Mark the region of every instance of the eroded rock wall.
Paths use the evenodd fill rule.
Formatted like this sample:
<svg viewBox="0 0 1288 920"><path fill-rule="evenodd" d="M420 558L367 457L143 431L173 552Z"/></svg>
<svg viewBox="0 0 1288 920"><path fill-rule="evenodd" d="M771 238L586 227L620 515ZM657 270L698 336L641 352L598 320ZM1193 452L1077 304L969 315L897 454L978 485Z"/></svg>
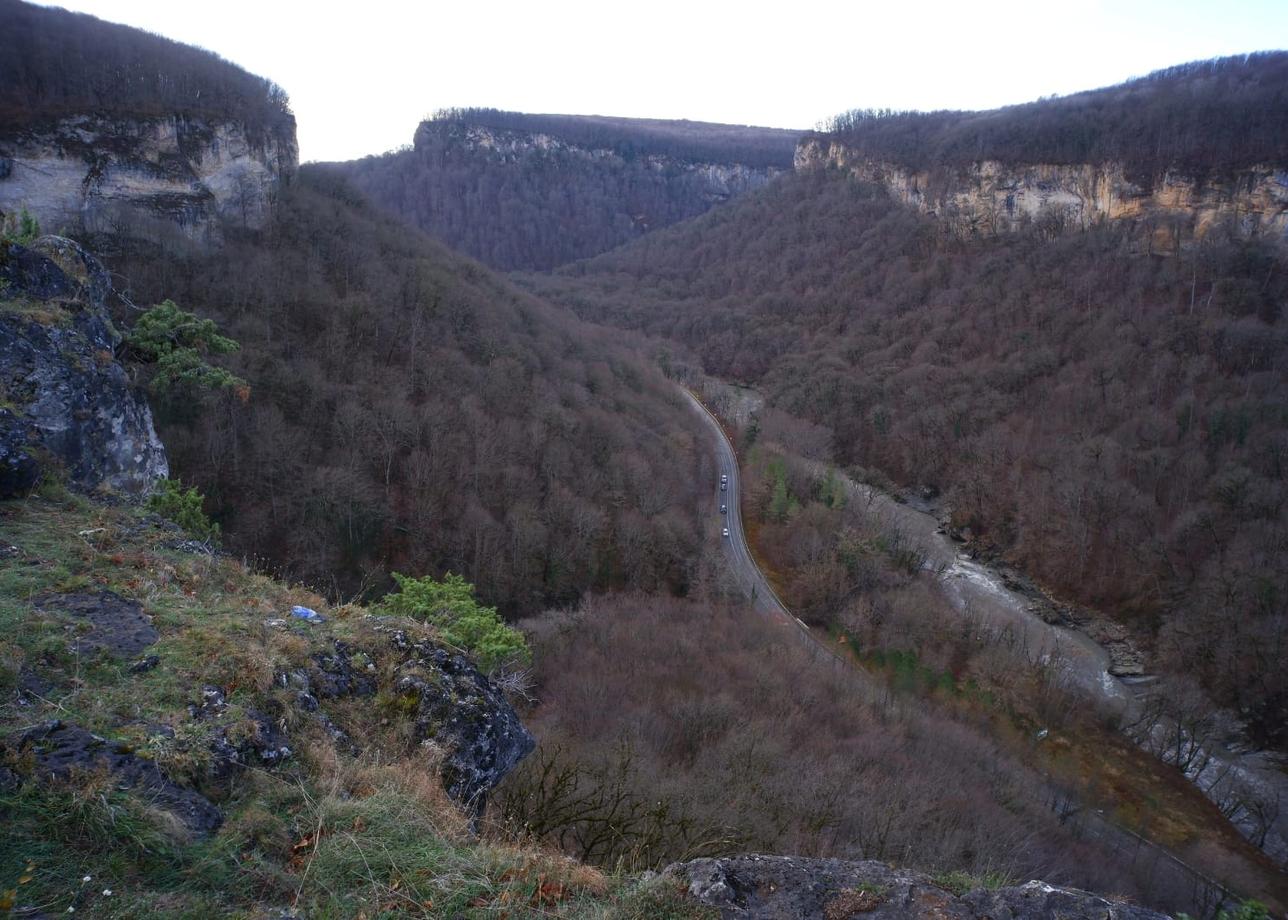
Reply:
<svg viewBox="0 0 1288 920"><path fill-rule="evenodd" d="M847 171L856 178L885 186L898 201L942 220L959 234L992 234L1030 228L1049 234L1088 227L1101 221L1131 220L1140 226L1155 249L1166 250L1222 227L1244 236L1266 236L1288 244L1288 171L1262 166L1247 169L1232 179L1200 181L1171 171L1147 188L1129 179L1120 163L1059 165L1051 164L1009 165L988 159L965 166L947 166L918 170L864 156L835 141L810 137L797 146L797 170L831 168Z"/></svg>
<svg viewBox="0 0 1288 920"><path fill-rule="evenodd" d="M251 132L238 123L216 123L177 117L127 121L79 115L42 128L0 136L0 212L18 215L25 208L47 232L109 234L164 240L178 235L202 243L220 240L223 223L255 228L266 222L279 187L290 180L299 162L294 130Z"/></svg>

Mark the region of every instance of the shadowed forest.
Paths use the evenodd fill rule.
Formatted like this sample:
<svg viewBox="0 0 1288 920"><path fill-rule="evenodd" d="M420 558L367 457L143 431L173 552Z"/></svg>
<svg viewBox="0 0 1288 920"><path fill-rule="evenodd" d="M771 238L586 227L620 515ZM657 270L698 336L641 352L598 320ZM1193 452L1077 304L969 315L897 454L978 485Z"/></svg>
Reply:
<svg viewBox="0 0 1288 920"><path fill-rule="evenodd" d="M387 586L388 570L464 574L489 602L511 613L575 600L584 590L615 587L684 592L697 541L693 440L669 384L611 333L594 329L497 279L486 270L371 210L344 183L308 166L280 202L270 228L233 239L219 252L190 255L136 251L114 261L136 304L171 298L214 319L243 347L226 363L253 387L247 406L226 395L207 405L180 401L160 406L161 430L177 473L206 492L211 512L238 551L267 559L289 574L345 595Z"/></svg>
<svg viewBox="0 0 1288 920"><path fill-rule="evenodd" d="M606 251L647 232L703 213L715 204L763 184L774 172L791 169L798 132L736 126L584 116L528 115L485 109L443 111L417 128L414 147L342 164L331 164L380 207L459 250L499 269L545 269ZM536 144L535 133L547 136L552 143ZM474 136L481 128L488 132L488 141Z"/></svg>
<svg viewBox="0 0 1288 920"><path fill-rule="evenodd" d="M1042 879L1211 916L1220 890L1173 855L1237 891L1288 904L1283 869L1257 848L1284 809L1231 780L1206 799L1177 767L1227 738L1213 713L1234 712L1253 743L1288 753L1288 258L1277 243L1216 229L1160 255L1128 224L965 239L835 170L790 172L799 132L690 122L458 109L426 119L409 148L348 163L307 165L282 183L264 229L220 227L221 244L203 249L184 236L84 238L112 270L117 325L127 332L145 308L171 298L241 346L211 359L236 388L152 392L152 407L174 476L200 493L165 486L228 552L307 587L275 588L270 605L227 608L216 584L164 580L199 652L208 627L226 650L256 629L255 686L229 686L234 716L253 690L290 718L317 720L278 654L324 622L369 621L345 600L376 600L399 573L443 579L495 622L494 605L532 647L491 674L538 740L537 750L494 792L476 846L524 854L557 850L615 876L695 856L755 852L884 860L929 871L947 887ZM1189 63L1108 89L986 112L847 112L810 137L919 169L955 169L977 162L1120 163L1145 187L1173 169L1212 182L1250 165L1288 166L1288 53ZM13 137L75 115L236 120L254 134L294 131L285 93L212 54L88 17L0 0L0 136ZM920 547L849 497L836 473L933 506L972 554L1012 565L1060 600L1100 610L1128 628L1159 677L1138 708L1093 705L1050 655L946 600ZM706 377L755 388L766 405L736 427L745 514L760 564L810 631L757 614L738 592L720 543L712 452L676 383ZM289 826L267 796L209 846L249 865L271 850L278 896L310 853L366 832L356 819ZM389 778L383 750L312 720L334 773ZM115 687L161 687L184 732L195 708L159 659L146 669L110 664ZM41 568L42 585L144 561L97 549L85 524L63 569ZM416 700L384 690L334 706L373 706L372 735L393 734ZM410 751L403 784L434 787L440 753L431 729ZM339 642L306 658L368 680L357 653ZM426 810L391 820L423 860ZM7 707L32 670L2 647ZM365 781L327 793L346 808L383 794ZM263 612L326 601L326 617L264 620ZM454 612L439 600L404 608L438 625ZM254 780L295 790L296 762ZM383 898L403 881L354 868ZM181 566L224 564L180 541ZM23 833L48 845L43 818L26 816ZM61 313L27 310L32 322L61 322ZM236 730L270 733L247 715Z"/></svg>

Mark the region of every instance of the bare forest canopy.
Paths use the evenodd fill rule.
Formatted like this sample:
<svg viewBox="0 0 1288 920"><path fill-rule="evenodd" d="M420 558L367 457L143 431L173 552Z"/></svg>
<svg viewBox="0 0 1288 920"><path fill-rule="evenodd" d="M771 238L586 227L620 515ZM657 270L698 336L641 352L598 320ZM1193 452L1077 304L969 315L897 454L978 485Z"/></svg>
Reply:
<svg viewBox="0 0 1288 920"><path fill-rule="evenodd" d="M377 205L457 249L501 270L544 270L604 252L653 230L701 214L717 203L764 184L774 172L790 169L799 132L682 121L658 121L592 116L528 115L485 109L443 111L419 127L414 148L327 167L343 173ZM480 126L504 135L496 147L478 147L466 135ZM538 146L532 138L538 132L559 140L559 145ZM664 157L662 165L647 158Z"/></svg>
<svg viewBox="0 0 1288 920"><path fill-rule="evenodd" d="M204 118L239 121L251 132L294 131L294 120L285 90L268 80L251 74L213 53L133 28L106 22L92 16L10 0L0 0L0 132L39 128L66 117L85 114L121 118Z"/></svg>
<svg viewBox="0 0 1288 920"><path fill-rule="evenodd" d="M644 119L591 115L529 114L486 108L441 109L423 123L417 135L443 125L472 126L529 134L545 134L569 144L590 150L610 150L628 159L644 156L662 156L684 161L747 165L752 167L788 169L792 167L797 142L804 131L679 120Z"/></svg>
<svg viewBox="0 0 1288 920"><path fill-rule="evenodd" d="M525 719L540 740L539 749L497 792L502 817L582 860L604 866L657 867L678 859L737 852L781 852L820 857L877 859L940 873L950 866L984 878L1037 879L1126 896L1159 909L1194 911L1196 898L1189 878L1147 848L1098 827L1080 781L1034 762L1031 731L1015 733L1000 692L963 678L959 687L919 698L909 691L908 672L886 684L879 668L857 675L826 666L767 619L712 601L620 594L588 598L577 610L552 612L524 626L534 646L535 695L543 702ZM1040 724L1077 738L1101 737L1081 698L1054 689L1049 679L991 648L1008 696L1039 708ZM935 609L923 584L877 564L869 596L891 602L898 614L890 629L912 626L917 640L962 636L960 613ZM1212 847L1215 835L1194 835L1185 846ZM1056 710L1071 713L1067 729L1055 728ZM1154 820L1140 815L1138 828Z"/></svg>
<svg viewBox="0 0 1288 920"><path fill-rule="evenodd" d="M1116 86L987 111L904 112L885 110L853 110L829 120L822 135L872 159L891 161L916 170L994 160L1010 164L1038 163L1061 164L1124 162L1129 177L1147 187L1171 169L1195 178L1222 178L1252 165L1288 166L1288 52L1274 51L1190 63L1165 69Z"/></svg>
<svg viewBox="0 0 1288 920"><path fill-rule="evenodd" d="M1108 226L1051 240L1026 233L968 242L944 236L938 223L893 203L883 190L828 171L787 176L760 193L597 258L524 283L586 317L681 341L696 350L709 374L759 386L774 407L823 427L822 457L888 484L941 488L958 524L1065 597L1110 611L1148 639L1156 667L1197 676L1218 701L1238 709L1265 741L1288 745L1288 681L1281 663L1288 650L1288 332L1282 312L1288 299L1288 264L1273 243L1212 236L1175 256L1148 257L1127 226Z"/></svg>
<svg viewBox="0 0 1288 920"><path fill-rule="evenodd" d="M306 167L281 199L268 229L229 240L222 250L187 256L141 252L114 257L112 266L130 283L135 304L169 298L219 323L241 346L228 365L253 388L249 404L171 404L160 407L161 432L177 474L206 492L231 546L341 596L389 586L388 571L462 575L477 586L482 600L512 614L574 601L584 590L620 587L685 592L698 541L693 442L672 388L613 331L592 329L567 312L522 293L477 264L376 212L342 181L316 167Z"/></svg>

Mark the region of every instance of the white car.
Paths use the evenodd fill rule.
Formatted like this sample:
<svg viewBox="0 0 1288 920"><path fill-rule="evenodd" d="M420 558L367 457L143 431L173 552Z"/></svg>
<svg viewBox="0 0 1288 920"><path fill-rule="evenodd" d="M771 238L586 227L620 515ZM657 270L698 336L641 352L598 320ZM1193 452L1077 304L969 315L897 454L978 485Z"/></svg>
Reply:
<svg viewBox="0 0 1288 920"><path fill-rule="evenodd" d="M726 538L730 537L730 532L728 527L722 528L722 536Z"/></svg>
<svg viewBox="0 0 1288 920"><path fill-rule="evenodd" d="M721 504L720 509L721 514L727 514L727 505L725 504Z"/></svg>

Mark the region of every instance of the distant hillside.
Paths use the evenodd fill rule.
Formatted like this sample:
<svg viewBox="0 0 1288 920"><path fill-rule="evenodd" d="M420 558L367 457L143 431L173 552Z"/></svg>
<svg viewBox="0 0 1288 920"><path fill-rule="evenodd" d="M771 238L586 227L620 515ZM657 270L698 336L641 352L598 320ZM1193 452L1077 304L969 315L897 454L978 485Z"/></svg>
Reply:
<svg viewBox="0 0 1288 920"><path fill-rule="evenodd" d="M1123 163L1129 179L1148 187L1170 169L1193 178L1224 177L1250 166L1288 167L1288 52L1276 51L1188 63L1163 70L1115 86L986 111L905 112L854 110L838 116L812 138L840 143L852 153L916 170L994 160L1007 165L1043 163L1057 165Z"/></svg>
<svg viewBox="0 0 1288 920"><path fill-rule="evenodd" d="M547 269L610 249L650 231L702 213L714 205L761 186L791 167L799 131L686 122L588 116L530 115L485 109L446 110L419 125L413 148L328 167L343 173L378 205L459 250L500 269Z"/></svg>

